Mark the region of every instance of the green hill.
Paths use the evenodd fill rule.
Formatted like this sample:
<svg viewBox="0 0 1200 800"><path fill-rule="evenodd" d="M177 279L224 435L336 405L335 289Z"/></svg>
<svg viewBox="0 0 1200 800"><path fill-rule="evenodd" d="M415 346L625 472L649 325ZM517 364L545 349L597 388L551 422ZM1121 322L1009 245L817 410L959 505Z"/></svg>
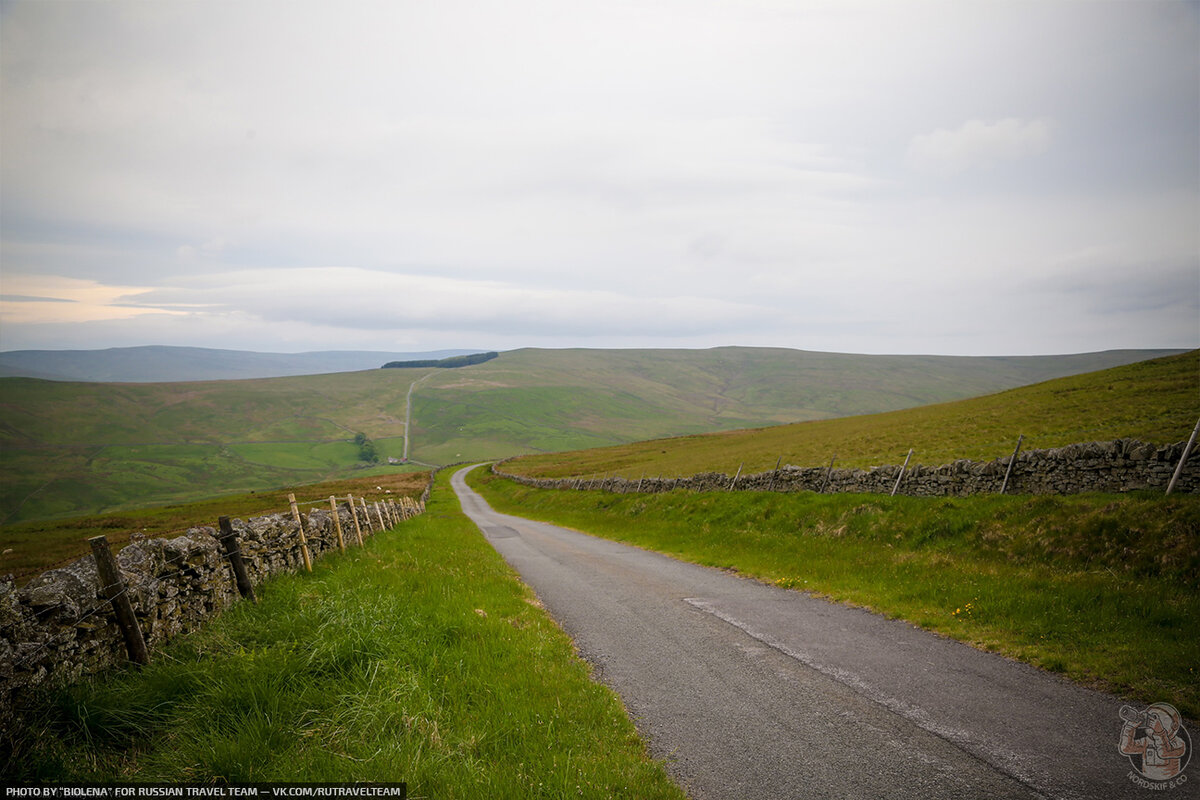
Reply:
<svg viewBox="0 0 1200 800"><path fill-rule="evenodd" d="M622 446L517 459L505 468L516 473L548 477L575 475L688 475L711 470L733 474L740 466L748 473L770 470L779 462L803 466L825 465L836 455L838 466L862 467L902 462L909 448L915 449L913 463L934 466L960 459L989 460L1011 453L1019 435L1024 435L1024 449L1049 448L1079 442L1129 437L1164 445L1186 439L1200 415L1200 352L1196 351L1041 383L976 398L897 411L757 429L641 442Z"/></svg>
<svg viewBox="0 0 1200 800"><path fill-rule="evenodd" d="M414 386L410 459L433 464L610 445L649 439L885 411L979 395L1054 377L1139 361L1159 354L1155 351L1119 351L1071 356L992 358L846 355L763 348L719 348L708 350L517 350L480 364L454 369L390 369L253 380L121 384L56 382L26 378L0 378L0 522L67 516L187 500L395 469L362 465L354 438L359 431L371 439L382 462L403 456L408 391Z"/></svg>

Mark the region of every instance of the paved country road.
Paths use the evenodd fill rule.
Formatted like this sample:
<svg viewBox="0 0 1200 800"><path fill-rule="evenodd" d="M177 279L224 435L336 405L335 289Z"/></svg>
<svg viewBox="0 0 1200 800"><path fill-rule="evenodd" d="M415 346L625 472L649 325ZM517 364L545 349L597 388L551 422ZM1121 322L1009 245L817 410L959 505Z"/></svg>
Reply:
<svg viewBox="0 0 1200 800"><path fill-rule="evenodd" d="M672 775L695 798L1052 798L1194 797L1200 795L1200 770L1195 763L1182 774L1195 780L1160 792L1135 785L1129 758L1118 753L1121 699L1082 688L1035 669L920 630L911 625L614 542L496 512L464 483L465 470L451 480L465 511L575 641L601 681L619 693L654 756L665 759Z"/></svg>

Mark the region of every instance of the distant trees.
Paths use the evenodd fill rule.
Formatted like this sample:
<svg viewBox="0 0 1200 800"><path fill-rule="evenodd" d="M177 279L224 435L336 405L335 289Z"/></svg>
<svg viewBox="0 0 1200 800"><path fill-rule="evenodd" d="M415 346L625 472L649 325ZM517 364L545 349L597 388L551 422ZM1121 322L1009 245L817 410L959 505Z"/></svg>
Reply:
<svg viewBox="0 0 1200 800"><path fill-rule="evenodd" d="M359 460L369 463L378 463L379 457L375 445L362 431L355 434L354 441L359 449Z"/></svg>
<svg viewBox="0 0 1200 800"><path fill-rule="evenodd" d="M421 367L454 368L468 366L485 362L498 357L498 352L487 352L467 355L456 356L438 360L395 361L384 364L382 368L416 368Z"/></svg>

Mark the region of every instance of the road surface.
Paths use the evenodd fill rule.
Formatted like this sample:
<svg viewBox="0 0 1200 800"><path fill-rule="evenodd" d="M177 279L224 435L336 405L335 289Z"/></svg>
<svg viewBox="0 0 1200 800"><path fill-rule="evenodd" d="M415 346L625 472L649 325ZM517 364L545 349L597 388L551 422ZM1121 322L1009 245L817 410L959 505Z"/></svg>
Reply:
<svg viewBox="0 0 1200 800"><path fill-rule="evenodd" d="M619 693L655 757L665 759L673 776L694 798L1050 798L1195 797L1200 779L1156 793L1135 783L1131 760L1118 752L1121 699L1079 687L1044 672L877 615L554 526L496 513L465 484L462 470L451 481L465 511L575 641L602 681Z"/></svg>

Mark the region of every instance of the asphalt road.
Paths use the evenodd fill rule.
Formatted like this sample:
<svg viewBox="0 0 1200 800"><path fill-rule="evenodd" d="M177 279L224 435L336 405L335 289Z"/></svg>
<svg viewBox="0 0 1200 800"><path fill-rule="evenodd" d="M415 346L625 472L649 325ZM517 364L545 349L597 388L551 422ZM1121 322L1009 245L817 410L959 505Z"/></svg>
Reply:
<svg viewBox="0 0 1200 800"><path fill-rule="evenodd" d="M496 550L516 569L594 667L597 677L620 695L654 756L665 759L670 773L695 798L956 798L1097 798L1194 797L1200 795L1200 768L1192 763L1193 781L1158 792L1134 784L1130 759L1118 752L1121 699L1073 685L1049 674L876 615L555 526L496 513L464 483L464 470L451 481L465 510Z"/></svg>

